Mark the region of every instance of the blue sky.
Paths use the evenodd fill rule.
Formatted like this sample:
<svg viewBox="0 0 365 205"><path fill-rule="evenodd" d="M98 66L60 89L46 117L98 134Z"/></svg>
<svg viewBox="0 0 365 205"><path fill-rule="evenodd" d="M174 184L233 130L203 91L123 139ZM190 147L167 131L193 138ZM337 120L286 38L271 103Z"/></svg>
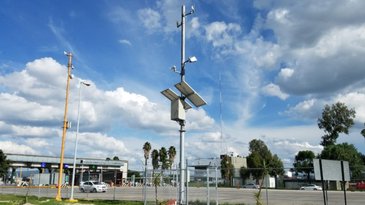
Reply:
<svg viewBox="0 0 365 205"><path fill-rule="evenodd" d="M365 24L364 1L332 1L241 0L175 1L169 0L147 1L126 0L120 1L82 0L78 1L4 0L0 2L0 99L0 148L8 153L39 154L57 156L60 152L67 71L67 59L63 51L73 52L74 77L70 85L69 120L74 124L67 132L65 156L72 156L75 139L79 81L91 82L91 87L82 87L80 113L79 156L101 158L117 156L122 159L129 160L131 168L141 169L143 156L142 145L148 140L155 149L172 146L179 147L179 124L170 120L170 102L159 92L180 82L180 76L169 69L175 64L179 69L180 55L180 29L176 28L176 21L180 21L182 3L186 4L187 12L193 3L196 12L186 18L186 58L196 55L198 62L186 65L186 81L207 101L208 105L187 111L186 155L190 160L217 156L223 153L232 153L245 156L249 153L247 143L253 139L260 139L289 166L297 151L308 149L318 153L323 149L319 144L323 133L316 124L324 105L340 101L357 111L356 122L349 135L341 135L337 141L353 143L361 152L365 153L365 140L360 134L365 118L365 68Z"/></svg>

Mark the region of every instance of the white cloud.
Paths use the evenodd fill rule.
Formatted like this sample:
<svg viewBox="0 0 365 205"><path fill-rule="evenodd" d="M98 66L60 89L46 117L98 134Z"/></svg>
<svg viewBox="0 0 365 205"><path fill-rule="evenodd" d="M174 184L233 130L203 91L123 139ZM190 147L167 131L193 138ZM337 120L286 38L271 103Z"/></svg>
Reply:
<svg viewBox="0 0 365 205"><path fill-rule="evenodd" d="M281 99L282 100L286 100L289 96L289 95L281 91L279 86L278 86L274 84L271 83L267 85L262 88L262 92L267 95L271 96L275 96Z"/></svg>
<svg viewBox="0 0 365 205"><path fill-rule="evenodd" d="M167 33L179 31L176 28L176 21L180 20L181 18L181 6L180 2L172 0L159 0L155 3L159 11L157 12L161 13L162 19L163 25L164 23L163 30ZM190 11L186 7L187 12Z"/></svg>
<svg viewBox="0 0 365 205"><path fill-rule="evenodd" d="M213 47L220 47L225 46L232 47L237 35L241 32L241 27L237 24L231 23L227 24L224 22L214 22L210 24L205 26L205 30L206 36L207 41L212 43Z"/></svg>
<svg viewBox="0 0 365 205"><path fill-rule="evenodd" d="M26 154L35 155L40 154L40 152L35 150L31 146L27 145L18 144L10 141L1 141L0 145L0 149L5 153L20 154Z"/></svg>
<svg viewBox="0 0 365 205"><path fill-rule="evenodd" d="M160 13L150 8L146 8L137 11L139 19L143 24L145 28L146 28L149 30L156 30L162 27L161 22L161 18Z"/></svg>
<svg viewBox="0 0 365 205"><path fill-rule="evenodd" d="M36 148L40 149L44 148L48 146L50 146L50 145L45 139L39 138L31 138L26 140L26 144L28 144L32 145Z"/></svg>
<svg viewBox="0 0 365 205"><path fill-rule="evenodd" d="M107 15L110 20L116 24L125 23L132 25L134 24L135 20L133 14L129 10L124 8L120 6L116 6L112 8L112 9Z"/></svg>
<svg viewBox="0 0 365 205"><path fill-rule="evenodd" d="M123 39L119 40L118 42L125 45L132 46L132 44L129 40Z"/></svg>
<svg viewBox="0 0 365 205"><path fill-rule="evenodd" d="M285 80L289 78L294 74L294 70L289 68L284 68L282 69L281 69L278 75L279 79Z"/></svg>
<svg viewBox="0 0 365 205"><path fill-rule="evenodd" d="M320 116L321 112L321 111L326 103L325 101L319 100L313 98L311 99L305 100L301 102L300 102L294 106L288 108L283 114L290 117L294 119L309 120L316 122L316 119Z"/></svg>
<svg viewBox="0 0 365 205"><path fill-rule="evenodd" d="M332 101L337 102L341 102L348 106L348 108L354 109L356 112L356 120L357 122L362 124L365 123L365 104L364 106L365 98L365 93L361 92L350 92L352 93L342 94L339 95Z"/></svg>
<svg viewBox="0 0 365 205"><path fill-rule="evenodd" d="M107 136L106 134L98 133L91 133L83 132L85 133L80 133L79 138L79 143L83 145L84 149L88 149L91 151L90 154L96 157L100 152L98 151L107 152L100 156L98 157L103 157L108 156L108 154L118 153L122 153L125 154L129 152L128 148L125 145L123 141L119 140L114 137ZM92 150L89 149L92 148Z"/></svg>
<svg viewBox="0 0 365 205"><path fill-rule="evenodd" d="M22 153L58 155L60 143L61 131L64 108L64 104L66 77L66 67L61 65L51 58L41 58L28 63L23 70L0 76L0 85L6 88L0 95L0 104L4 110L0 113L0 140L5 152L9 151L10 146L20 147ZM126 91L122 86L108 91L100 89L90 80L82 80L91 83L91 87L82 87L80 110L80 156L86 154L95 157L102 157L124 156L135 160L139 159L132 154L136 150L140 150L140 145L125 144L127 139L142 137L135 134L142 130L152 136L158 135L162 138L178 135L176 123L170 120L170 112L166 105L153 102L143 95ZM66 145L70 141L74 141L77 117L78 94L79 89L77 75L70 82L68 109L68 119L73 125L68 131ZM204 131L214 126L214 120L203 110L189 110L188 114L190 119L186 122L190 131ZM66 155L72 153L73 145L66 147ZM18 87L16 81L21 79L23 83ZM18 143L26 138L27 145ZM12 142L8 142L9 138Z"/></svg>

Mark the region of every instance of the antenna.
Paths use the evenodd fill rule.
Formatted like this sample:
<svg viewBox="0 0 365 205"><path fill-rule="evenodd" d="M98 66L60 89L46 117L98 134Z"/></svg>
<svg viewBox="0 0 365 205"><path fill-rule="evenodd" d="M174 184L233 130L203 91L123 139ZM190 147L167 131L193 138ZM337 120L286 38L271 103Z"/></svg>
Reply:
<svg viewBox="0 0 365 205"><path fill-rule="evenodd" d="M221 71L219 71L219 100L220 104L219 108L220 114L220 149L221 153L227 154L228 151L226 146L223 147L223 125L222 108L222 86Z"/></svg>

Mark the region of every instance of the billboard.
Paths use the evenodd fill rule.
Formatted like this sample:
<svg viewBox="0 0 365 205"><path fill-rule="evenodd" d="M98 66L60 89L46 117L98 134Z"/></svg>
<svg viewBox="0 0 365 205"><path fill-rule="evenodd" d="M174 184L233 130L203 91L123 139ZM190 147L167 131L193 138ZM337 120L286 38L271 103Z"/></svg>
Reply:
<svg viewBox="0 0 365 205"><path fill-rule="evenodd" d="M344 176L344 181L350 181L350 174L349 165L348 161L331 160L319 159L313 159L314 171L316 180L321 180L321 168L322 166L323 180L336 181L342 181Z"/></svg>

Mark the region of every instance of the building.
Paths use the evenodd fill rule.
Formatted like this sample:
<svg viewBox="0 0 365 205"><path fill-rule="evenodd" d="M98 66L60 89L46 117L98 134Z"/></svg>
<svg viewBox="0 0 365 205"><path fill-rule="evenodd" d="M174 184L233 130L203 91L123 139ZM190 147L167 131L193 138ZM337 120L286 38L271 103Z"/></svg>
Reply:
<svg viewBox="0 0 365 205"><path fill-rule="evenodd" d="M118 184L120 184L127 179L128 165L128 160L112 160L88 158L76 158L76 165L75 184L77 184L81 181L91 180L102 181L109 181ZM11 173L6 181L14 182L16 177L17 170L25 168L37 169L39 174L48 175L48 183L41 183L44 184L57 184L60 159L59 157L49 156L14 154L5 154L8 161L10 161L10 165ZM72 180L73 163L74 161L73 157L64 157L64 171L65 177L63 177L63 184L71 184ZM45 176L37 178L44 180ZM37 184L36 180L34 180L33 184Z"/></svg>

